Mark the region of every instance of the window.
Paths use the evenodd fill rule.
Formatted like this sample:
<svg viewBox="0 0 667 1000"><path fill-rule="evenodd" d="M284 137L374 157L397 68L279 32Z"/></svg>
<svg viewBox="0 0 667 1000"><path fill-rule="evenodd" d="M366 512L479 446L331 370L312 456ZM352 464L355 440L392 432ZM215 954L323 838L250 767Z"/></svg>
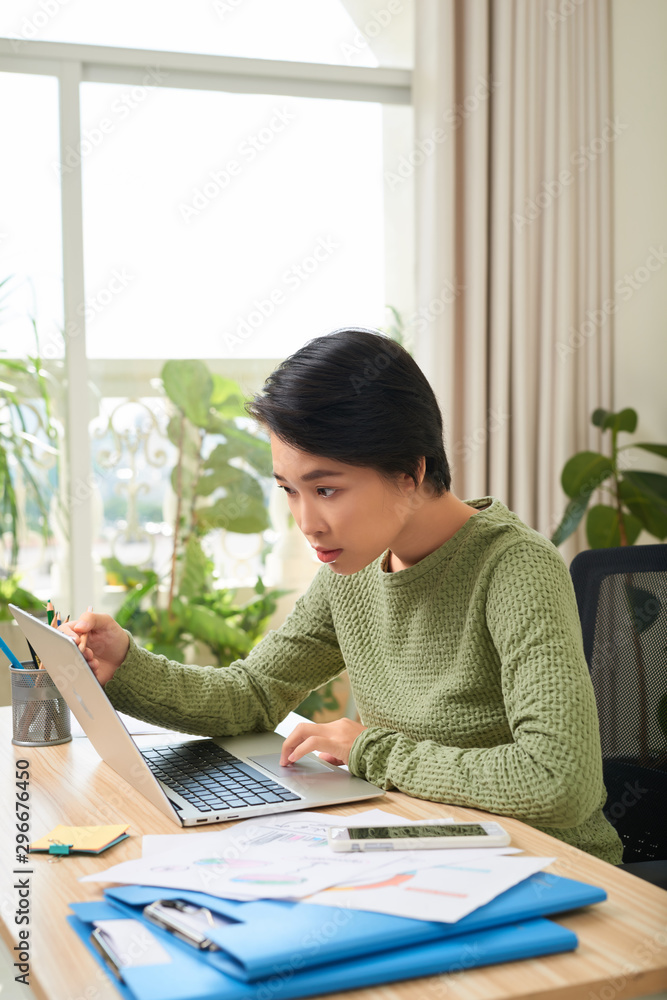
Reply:
<svg viewBox="0 0 667 1000"><path fill-rule="evenodd" d="M377 104L259 95L86 84L82 85L82 163L87 345L90 358L285 357L308 339L347 323L377 325L383 322L385 297L382 156L382 108Z"/></svg>
<svg viewBox="0 0 667 1000"><path fill-rule="evenodd" d="M410 74L399 54L409 33L399 30L412 5L386 1L394 12L385 25L375 22L357 38L357 53L340 48L363 4L354 0L320 2L315 24L312 3L287 3L300 27L297 34L286 16L276 25L273 0L229 3L229 23L214 4L187 15L166 3L134 5L125 18L116 2L101 35L93 33L104 5L36 3L5 5L0 15L0 96L11 155L2 162L4 189L12 192L0 223L2 261L24 295L0 333L16 355L33 348L26 316L34 311L47 364L71 390L62 403L68 479L63 487L70 524L67 557L53 558L50 578L39 572L25 581L75 610L89 603L114 611L98 558L129 545L138 561L163 551L170 523L157 498L168 497L167 462L161 465L121 448L115 461L101 453L113 436L109 415L127 444L158 413L156 381L165 358L202 358L215 370L239 380L247 394L256 390L277 362L310 338L344 324L382 325L387 303L408 315L412 307L412 202L409 182L394 191L383 182L383 167L411 146ZM231 536L218 546L227 584L249 582L239 558L256 567L262 540ZM391 51L394 68L380 69Z"/></svg>
<svg viewBox="0 0 667 1000"><path fill-rule="evenodd" d="M65 0L4 0L0 17L0 34L19 42L37 40L243 57L247 58L367 66L410 66L413 0L384 0L373 9L361 0L207 0L184 7L180 0L96 0L92 3L69 3Z"/></svg>

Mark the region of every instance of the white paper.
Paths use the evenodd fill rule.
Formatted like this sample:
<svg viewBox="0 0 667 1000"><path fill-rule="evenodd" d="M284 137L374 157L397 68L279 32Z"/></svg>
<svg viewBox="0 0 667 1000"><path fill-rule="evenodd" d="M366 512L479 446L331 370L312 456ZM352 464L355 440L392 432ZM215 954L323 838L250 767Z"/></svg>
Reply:
<svg viewBox="0 0 667 1000"><path fill-rule="evenodd" d="M326 843L326 830L328 826L353 821L355 825L412 825L417 822L380 809L372 809L349 816L344 816L306 811L293 812L285 814L275 814L250 819L236 825L235 830L252 825L273 828L279 831L294 830L295 834L312 836L318 843ZM202 843L202 838L210 837L213 844L217 833L203 830L193 833L154 835L144 835L142 839L142 854L144 859L177 847L187 849L188 841ZM438 822L456 822L450 817L438 817ZM425 820L418 823L433 822L433 820ZM284 842L283 836L275 838Z"/></svg>
<svg viewBox="0 0 667 1000"><path fill-rule="evenodd" d="M379 854L335 853L327 845L327 827L340 822L340 815L320 812L295 811L250 819L220 831L154 837L144 857L85 877L81 881L114 882L196 890L231 899L266 898L301 898L315 894L341 882L348 883L385 869L389 859L404 867L432 864L452 858L453 850L383 852ZM376 808L356 815L355 819L362 823L405 823L403 818ZM470 857L470 849L463 849L463 857ZM167 850L150 850L165 846ZM496 849L481 849L486 853Z"/></svg>
<svg viewBox="0 0 667 1000"><path fill-rule="evenodd" d="M266 898L299 898L319 892L339 882L359 878L381 867L382 859L360 854L342 855L330 851L326 842L326 827L336 821L336 815L292 812L249 820L222 831L180 836L177 845L164 852L114 866L104 871L83 877L81 881L114 882L196 890L231 899Z"/></svg>
<svg viewBox="0 0 667 1000"><path fill-rule="evenodd" d="M424 864L406 865L405 860L392 857L381 871L368 878L346 885L340 883L335 887L303 900L308 903L385 913L417 919L449 923L457 921L518 883L546 867L554 861L554 857L510 857L496 854L494 849L471 849L465 858L455 856L444 862L430 865L431 856L446 852L414 851L411 855L422 854ZM457 849L451 855L460 855Z"/></svg>

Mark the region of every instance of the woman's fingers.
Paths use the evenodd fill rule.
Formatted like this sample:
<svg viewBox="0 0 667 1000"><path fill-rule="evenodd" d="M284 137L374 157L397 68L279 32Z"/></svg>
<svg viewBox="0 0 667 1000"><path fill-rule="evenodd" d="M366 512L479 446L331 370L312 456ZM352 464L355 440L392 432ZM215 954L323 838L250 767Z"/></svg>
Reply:
<svg viewBox="0 0 667 1000"><path fill-rule="evenodd" d="M324 741L321 737L315 735L306 739L293 749L288 758L288 763L294 763L309 753L322 748Z"/></svg>
<svg viewBox="0 0 667 1000"><path fill-rule="evenodd" d="M352 745L357 737L365 728L362 724L343 718L330 723L320 724L305 723L299 724L285 741L282 748L280 764L286 766L297 761L308 753L319 750L330 763L341 764L348 762Z"/></svg>
<svg viewBox="0 0 667 1000"><path fill-rule="evenodd" d="M303 723L296 726L290 735L285 740L282 747L280 762L280 766L287 766L290 762L290 756L296 748L316 730L321 728L314 724L307 724Z"/></svg>

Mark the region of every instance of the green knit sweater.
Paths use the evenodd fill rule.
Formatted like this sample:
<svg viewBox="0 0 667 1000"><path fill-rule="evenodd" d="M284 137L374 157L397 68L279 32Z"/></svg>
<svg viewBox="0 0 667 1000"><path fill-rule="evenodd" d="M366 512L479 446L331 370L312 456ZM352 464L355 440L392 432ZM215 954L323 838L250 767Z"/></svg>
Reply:
<svg viewBox="0 0 667 1000"><path fill-rule="evenodd" d="M156 724L202 735L236 735L244 732L272 730L307 694L347 668L360 717L367 729L353 742L349 770L386 789L397 789L423 799L474 807L521 820L614 864L622 860L622 842L601 811L605 798L596 707L584 653L574 591L566 565L551 541L527 526L497 498L489 497L465 501L479 510L448 541L411 567L391 574L386 567L388 552L354 574L340 576L324 564L281 628L269 632L247 657L225 668L185 666L143 650L132 640L125 660L105 688L115 708Z"/></svg>

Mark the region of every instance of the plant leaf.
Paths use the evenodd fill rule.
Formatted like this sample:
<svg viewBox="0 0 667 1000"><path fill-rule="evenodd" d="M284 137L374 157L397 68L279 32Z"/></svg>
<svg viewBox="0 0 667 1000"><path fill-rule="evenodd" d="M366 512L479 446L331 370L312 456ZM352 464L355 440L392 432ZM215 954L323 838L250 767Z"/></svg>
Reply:
<svg viewBox="0 0 667 1000"><path fill-rule="evenodd" d="M213 392L213 379L206 365L200 360L166 361L162 369L161 376L167 395L192 423L199 427L205 427L208 421L211 397Z"/></svg>
<svg viewBox="0 0 667 1000"><path fill-rule="evenodd" d="M141 602L146 595L158 587L159 580L157 574L153 571L146 571L146 579L144 583L130 591L115 616L117 622L122 628L126 628L134 614L139 611Z"/></svg>
<svg viewBox="0 0 667 1000"><path fill-rule="evenodd" d="M257 533L265 530L269 525L268 513L263 502L245 494L235 494L229 498L221 498L211 505L197 508L196 513L196 519L199 530L205 532L218 528L233 532L246 533Z"/></svg>
<svg viewBox="0 0 667 1000"><path fill-rule="evenodd" d="M271 450L269 442L252 434L240 428L230 425L225 431L227 442L233 449L233 455L243 458L262 475L271 478L273 470Z"/></svg>
<svg viewBox="0 0 667 1000"><path fill-rule="evenodd" d="M611 411L602 408L598 408L592 412L591 421L593 425L602 428L603 425L607 417L610 415Z"/></svg>
<svg viewBox="0 0 667 1000"><path fill-rule="evenodd" d="M631 446L634 447L641 448L647 451L658 455L667 459L667 444L638 443Z"/></svg>
<svg viewBox="0 0 667 1000"><path fill-rule="evenodd" d="M618 511L614 508L604 505L595 505L589 510L586 525L587 540L591 548L596 549L602 548L617 547L621 545ZM641 531L642 525L640 521L631 514L624 514L623 518L628 545L633 544Z"/></svg>
<svg viewBox="0 0 667 1000"><path fill-rule="evenodd" d="M188 598L197 597L207 590L212 568L212 564L203 551L200 542L195 536L191 535L188 540L179 581L179 594Z"/></svg>
<svg viewBox="0 0 667 1000"><path fill-rule="evenodd" d="M221 416L228 418L247 416L244 407L244 396L239 384L235 381L217 374L213 374L213 390L210 403Z"/></svg>
<svg viewBox="0 0 667 1000"><path fill-rule="evenodd" d="M585 496L589 497L592 492L613 473L613 466L610 458L597 452L585 451L576 454L566 462L561 477L562 487L567 496L573 499Z"/></svg>
<svg viewBox="0 0 667 1000"><path fill-rule="evenodd" d="M603 431L611 428L614 432L625 431L632 433L635 431L637 422L637 414L635 410L631 408L626 408L617 412L610 411L600 408L594 411L591 418L592 425L600 427Z"/></svg>
<svg viewBox="0 0 667 1000"><path fill-rule="evenodd" d="M630 433L634 433L637 424L638 416L636 411L631 408L626 408L614 415L612 427L618 432L623 431Z"/></svg>
<svg viewBox="0 0 667 1000"><path fill-rule="evenodd" d="M264 504L264 494L261 484L251 475L243 470L228 465L201 476L198 485L197 491L200 496L209 496L219 488L225 489L225 496L233 500L238 496L254 499L260 503Z"/></svg>
<svg viewBox="0 0 667 1000"><path fill-rule="evenodd" d="M649 533L662 540L667 536L667 512L658 507L654 502L642 493L630 482L624 478L619 481L619 494L623 502L633 515L638 518Z"/></svg>
<svg viewBox="0 0 667 1000"><path fill-rule="evenodd" d="M198 604L190 603L183 606L183 623L194 638L199 639L213 646L226 646L247 653L251 647L250 639L246 634L227 619L219 616L213 610Z"/></svg>
<svg viewBox="0 0 667 1000"><path fill-rule="evenodd" d="M623 472L623 478L639 493L652 503L654 507L663 514L667 514L667 476L652 472L629 470Z"/></svg>
<svg viewBox="0 0 667 1000"><path fill-rule="evenodd" d="M629 611L634 623L635 630L639 634L648 630L658 618L662 609L662 603L655 593L624 583L624 587Z"/></svg>
<svg viewBox="0 0 667 1000"><path fill-rule="evenodd" d="M557 548L561 544L575 531L585 512L590 499L590 494L586 494L569 501L567 505L561 522L552 536L551 541Z"/></svg>

